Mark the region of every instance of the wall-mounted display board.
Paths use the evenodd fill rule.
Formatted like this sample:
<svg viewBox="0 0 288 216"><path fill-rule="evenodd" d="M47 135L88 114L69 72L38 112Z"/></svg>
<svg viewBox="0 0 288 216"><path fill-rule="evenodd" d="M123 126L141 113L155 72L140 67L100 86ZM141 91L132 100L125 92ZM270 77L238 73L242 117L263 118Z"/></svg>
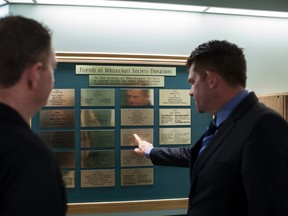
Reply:
<svg viewBox="0 0 288 216"><path fill-rule="evenodd" d="M197 113L192 99L189 95L190 86L187 81L188 72L185 66L185 58L181 57L133 55L83 54L74 55L67 53L57 53L58 63L55 73L55 86L45 106L32 118L32 129L42 137L51 147L63 174L64 181L66 185L69 203L104 202L113 202L143 200L181 199L188 197L189 189L189 169L184 168L162 167L154 166L148 159L137 156L133 151L137 144L133 136L134 133L138 134L142 139L151 142L156 146L178 147L193 144L202 134L211 119L210 115Z"/></svg>

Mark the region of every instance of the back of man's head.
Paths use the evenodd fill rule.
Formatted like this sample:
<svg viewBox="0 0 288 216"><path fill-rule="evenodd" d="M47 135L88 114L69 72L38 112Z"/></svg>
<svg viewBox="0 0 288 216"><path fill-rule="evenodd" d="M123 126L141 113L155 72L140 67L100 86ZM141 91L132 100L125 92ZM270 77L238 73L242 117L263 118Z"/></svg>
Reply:
<svg viewBox="0 0 288 216"><path fill-rule="evenodd" d="M6 88L14 85L20 78L25 68L37 62L41 62L45 65L47 65L47 60L51 50L51 33L49 29L38 22L37 21L19 16L9 16L0 19L0 88Z"/></svg>

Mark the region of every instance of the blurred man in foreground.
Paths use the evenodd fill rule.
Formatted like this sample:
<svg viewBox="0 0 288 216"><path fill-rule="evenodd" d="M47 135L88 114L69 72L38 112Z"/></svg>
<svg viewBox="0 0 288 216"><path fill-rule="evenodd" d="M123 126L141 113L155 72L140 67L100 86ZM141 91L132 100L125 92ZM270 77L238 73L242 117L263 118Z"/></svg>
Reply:
<svg viewBox="0 0 288 216"><path fill-rule="evenodd" d="M0 19L0 120L0 216L18 216L22 215L33 216L63 216L66 212L66 198L64 186L59 168L56 164L51 151L40 138L31 131L28 123L31 117L45 105L49 95L54 85L54 70L56 66L56 60L51 44L51 34L49 30L41 24L33 20L18 16L11 16Z"/></svg>

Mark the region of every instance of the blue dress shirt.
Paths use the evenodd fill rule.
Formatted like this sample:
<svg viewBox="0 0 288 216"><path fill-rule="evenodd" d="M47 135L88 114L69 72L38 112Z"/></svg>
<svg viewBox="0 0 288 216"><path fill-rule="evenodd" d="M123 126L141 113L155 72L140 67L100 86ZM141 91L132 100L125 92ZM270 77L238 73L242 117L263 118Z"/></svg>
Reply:
<svg viewBox="0 0 288 216"><path fill-rule="evenodd" d="M237 105L249 94L247 90L244 90L235 96L219 110L216 115L217 116L216 121L216 125L217 127L223 123L228 117Z"/></svg>

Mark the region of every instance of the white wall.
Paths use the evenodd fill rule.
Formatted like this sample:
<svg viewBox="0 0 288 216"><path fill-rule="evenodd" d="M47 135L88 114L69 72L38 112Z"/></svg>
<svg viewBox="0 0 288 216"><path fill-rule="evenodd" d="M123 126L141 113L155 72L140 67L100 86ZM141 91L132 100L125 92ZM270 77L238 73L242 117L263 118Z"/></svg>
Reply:
<svg viewBox="0 0 288 216"><path fill-rule="evenodd" d="M7 16L8 14L9 16L9 5L7 4L5 5L1 5L0 8L0 18L3 17Z"/></svg>
<svg viewBox="0 0 288 216"><path fill-rule="evenodd" d="M10 14L27 16L38 20L48 25L54 31L54 42L56 51L112 52L110 53L134 53L157 54L180 55L189 55L192 49L202 43L212 39L225 39L235 43L244 48L248 65L248 77L247 88L254 91L258 94L262 94L282 92L288 92L288 87L287 83L288 77L288 19L223 15L165 11L87 7L59 6L50 6L46 5L38 6L16 4L12 4L9 9Z"/></svg>

